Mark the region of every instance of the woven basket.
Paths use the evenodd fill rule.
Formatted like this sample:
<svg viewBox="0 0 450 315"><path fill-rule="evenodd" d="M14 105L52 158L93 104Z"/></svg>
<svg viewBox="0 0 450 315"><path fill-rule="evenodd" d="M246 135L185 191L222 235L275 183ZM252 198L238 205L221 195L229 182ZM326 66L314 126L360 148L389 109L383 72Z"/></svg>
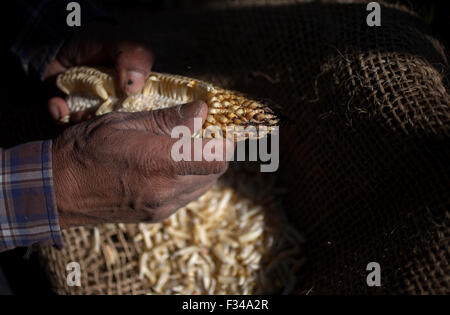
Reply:
<svg viewBox="0 0 450 315"><path fill-rule="evenodd" d="M191 202L161 224L106 224L94 226L73 228L62 231L66 246L60 251L50 247L39 249L55 291L60 294L209 294L292 293L297 288L296 273L303 265L305 261L300 248L303 239L284 217L283 212L276 200L280 193L274 186L273 176L263 176L238 165L230 169L215 186L197 201ZM73 262L79 263L81 274L79 286L70 286L67 281L69 273L66 267ZM242 241L255 223L262 227L262 235L253 241ZM216 251L217 246L226 247L231 242L236 243L224 260ZM261 258L253 269L246 261L251 260L252 252L262 253Z"/></svg>

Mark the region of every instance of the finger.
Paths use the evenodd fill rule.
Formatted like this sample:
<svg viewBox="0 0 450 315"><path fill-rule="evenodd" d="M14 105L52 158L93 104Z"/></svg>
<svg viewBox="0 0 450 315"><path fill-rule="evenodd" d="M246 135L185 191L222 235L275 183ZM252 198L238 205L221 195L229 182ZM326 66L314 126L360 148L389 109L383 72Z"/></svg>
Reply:
<svg viewBox="0 0 450 315"><path fill-rule="evenodd" d="M212 182L190 193L178 196L168 203L160 207L152 217L151 220L153 223L160 222L166 219L171 215L181 208L187 205L192 201L196 200L204 194L213 186L215 182Z"/></svg>
<svg viewBox="0 0 450 315"><path fill-rule="evenodd" d="M54 97L49 100L48 104L48 108L51 116L56 122L60 122L63 117L70 116L70 123L77 123L83 121L88 120L94 117L95 115L96 108L90 108L84 111L75 112L71 112L67 103L63 98L59 97Z"/></svg>
<svg viewBox="0 0 450 315"><path fill-rule="evenodd" d="M174 178L162 177L158 178L156 182L152 182L147 188L148 192L144 194L156 194L158 200L154 200L151 204L151 208L158 208L167 204L171 203L180 196L190 194L198 190L215 182L221 174L209 174L207 175L178 176Z"/></svg>
<svg viewBox="0 0 450 315"><path fill-rule="evenodd" d="M215 184L217 180L214 180L191 192L178 195L173 201L172 203L174 203L178 205L178 207L182 207L195 200L196 200L209 190Z"/></svg>
<svg viewBox="0 0 450 315"><path fill-rule="evenodd" d="M149 131L157 135L166 136L170 136L174 128L178 126L184 126L188 128L191 136L201 128L207 116L208 108L204 102L200 101L197 101L187 104L164 109L156 110L146 112L130 113L126 113L121 120L120 128L125 129L132 129Z"/></svg>
<svg viewBox="0 0 450 315"><path fill-rule="evenodd" d="M212 181L193 191L188 193L185 193L177 197L177 199L182 207L192 201L196 200L209 190L217 181L217 179L213 181Z"/></svg>
<svg viewBox="0 0 450 315"><path fill-rule="evenodd" d="M203 187L215 182L225 171L225 168L223 171L217 174L199 175L194 175L178 176L174 184L175 188L175 196L189 194Z"/></svg>
<svg viewBox="0 0 450 315"><path fill-rule="evenodd" d="M234 154L234 143L225 139L177 139L170 139L167 149L166 155L170 153L171 165L177 175L197 175L222 174L228 168L228 163L232 158Z"/></svg>
<svg viewBox="0 0 450 315"><path fill-rule="evenodd" d="M154 61L154 56L151 50L141 44L130 42L120 42L117 47L117 52L115 61L121 89L128 95L135 94L142 90L146 79L149 75Z"/></svg>
<svg viewBox="0 0 450 315"><path fill-rule="evenodd" d="M68 105L64 99L60 97L54 97L50 99L48 103L48 107L50 114L55 121L59 121L61 118L66 116L70 114L69 106Z"/></svg>
<svg viewBox="0 0 450 315"><path fill-rule="evenodd" d="M52 61L46 70L42 78L43 80L47 80L50 78L54 77L58 74L66 70L66 67L58 60L56 59Z"/></svg>
<svg viewBox="0 0 450 315"><path fill-rule="evenodd" d="M185 193L179 196L178 199L182 201L182 204L184 201L184 204L188 203L194 200L196 200L209 190L217 181L217 177L215 180L209 182L195 190L194 191Z"/></svg>

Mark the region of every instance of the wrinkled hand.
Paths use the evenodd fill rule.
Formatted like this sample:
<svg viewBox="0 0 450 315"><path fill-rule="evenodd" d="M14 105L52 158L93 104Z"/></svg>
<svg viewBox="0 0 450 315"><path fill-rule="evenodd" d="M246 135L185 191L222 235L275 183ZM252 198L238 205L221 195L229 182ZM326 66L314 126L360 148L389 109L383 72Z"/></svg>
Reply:
<svg viewBox="0 0 450 315"><path fill-rule="evenodd" d="M52 78L61 72L71 67L81 65L110 65L114 64L119 78L120 87L127 95L134 94L141 90L151 70L154 60L154 56L151 50L137 40L133 39L127 32L105 22L91 22L86 27L74 34L72 38L62 47L54 61L50 64L44 77L44 79ZM52 117L57 121L61 118L69 114L69 109L67 104L63 98L59 97L52 97L49 101L49 110ZM76 113L71 116L71 121L76 122L84 120L92 115L93 111Z"/></svg>
<svg viewBox="0 0 450 315"><path fill-rule="evenodd" d="M209 141L215 141L223 151L223 161L210 161L204 155L202 161L185 161L175 162L171 157L172 144L179 140L169 137L173 126L184 125L194 132L194 117L200 117L204 123L208 109L204 102L195 102L186 105L148 112L132 113L115 112L86 121L66 129L53 143L53 176L60 223L62 228L80 225L103 223L126 222L157 222L166 218L178 209L203 194L227 168L226 158L233 155L234 146L231 142L220 139L201 139L203 148Z"/></svg>

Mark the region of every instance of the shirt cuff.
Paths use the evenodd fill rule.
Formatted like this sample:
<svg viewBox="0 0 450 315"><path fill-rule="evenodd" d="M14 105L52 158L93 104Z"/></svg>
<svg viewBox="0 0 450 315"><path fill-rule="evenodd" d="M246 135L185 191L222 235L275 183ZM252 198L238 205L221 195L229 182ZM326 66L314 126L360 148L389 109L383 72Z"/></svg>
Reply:
<svg viewBox="0 0 450 315"><path fill-rule="evenodd" d="M6 250L21 246L29 246L35 244L42 246L54 245L60 250L64 245L59 224L53 182L52 171L51 140L31 142L5 150L0 149L0 252Z"/></svg>

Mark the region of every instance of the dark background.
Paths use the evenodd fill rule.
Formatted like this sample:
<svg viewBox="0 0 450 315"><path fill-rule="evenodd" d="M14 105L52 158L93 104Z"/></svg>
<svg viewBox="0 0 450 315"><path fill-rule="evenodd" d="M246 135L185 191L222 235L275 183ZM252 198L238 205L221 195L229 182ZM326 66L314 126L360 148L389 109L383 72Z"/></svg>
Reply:
<svg viewBox="0 0 450 315"><path fill-rule="evenodd" d="M42 85L34 78L25 76L21 69L20 65L15 58L8 53L8 47L2 47L7 57L4 61L4 82L1 86L3 98L0 119L0 146L7 147L27 141L52 137L59 131L53 125L47 113L44 100L50 92L46 87ZM32 250L23 248L0 253L0 294L52 294L49 284ZM447 57L450 43L449 31L450 27L450 14L447 8L448 1L428 0L416 1L387 1L403 4L413 9L429 24L433 32L447 46ZM167 10L188 8L208 2L208 0L199 0L191 1L187 0L119 1L113 1L102 1L105 7L118 6L125 8L129 7L150 6L157 10ZM21 25L20 15L4 14L3 17L15 19L3 27L4 39L12 39L18 29L8 29L8 25ZM42 128L39 134L28 135L26 131L30 125L24 126L19 122L25 115L31 115L29 124L38 124L46 127ZM4 41L4 45L9 43L9 40ZM23 102L29 105L23 107ZM28 108L32 103L33 109Z"/></svg>

